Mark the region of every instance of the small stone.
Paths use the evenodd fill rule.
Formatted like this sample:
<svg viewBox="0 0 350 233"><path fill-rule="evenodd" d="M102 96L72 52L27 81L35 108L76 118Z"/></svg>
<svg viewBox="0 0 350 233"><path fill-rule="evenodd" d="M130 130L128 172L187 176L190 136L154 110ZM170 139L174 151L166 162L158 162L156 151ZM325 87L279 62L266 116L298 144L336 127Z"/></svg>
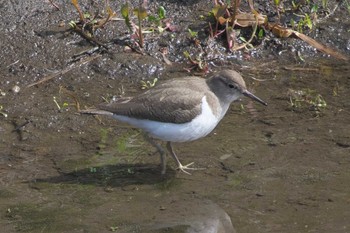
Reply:
<svg viewBox="0 0 350 233"><path fill-rule="evenodd" d="M12 87L11 90L11 91L15 93L19 93L20 89L21 88L17 85L16 85Z"/></svg>
<svg viewBox="0 0 350 233"><path fill-rule="evenodd" d="M231 157L233 155L231 154L225 154L221 156L220 159L221 160L225 160Z"/></svg>
<svg viewBox="0 0 350 233"><path fill-rule="evenodd" d="M107 192L113 192L114 191L112 187L108 186L106 187L105 187L104 191Z"/></svg>

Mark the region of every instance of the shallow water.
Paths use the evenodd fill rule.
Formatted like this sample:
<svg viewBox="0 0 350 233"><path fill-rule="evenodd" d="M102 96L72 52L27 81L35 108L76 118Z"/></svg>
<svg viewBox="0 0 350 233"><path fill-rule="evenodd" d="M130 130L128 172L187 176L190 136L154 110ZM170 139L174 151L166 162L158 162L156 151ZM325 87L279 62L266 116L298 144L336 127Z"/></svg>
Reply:
<svg viewBox="0 0 350 233"><path fill-rule="evenodd" d="M174 144L180 159L185 163L193 161L197 167L206 167L205 171L194 171L191 176L174 171L175 163L169 159L166 177L160 177L159 159L153 148L144 142L139 132L110 119L76 115L73 107L60 112L52 105L46 113L46 118L35 120L22 130L23 138L16 132L11 132L14 127L10 119L3 119L1 125L3 133L2 148L0 203L3 211L1 223L10 232L18 231L33 232L99 232L113 229L119 232L145 232L153 223L157 226L170 226L177 232L188 227L190 220L197 221L193 212L199 213L208 200L218 206L229 215L237 232L347 232L350 213L348 209L350 169L349 150L350 146L348 89L350 88L349 65L337 66L331 64L322 64L328 67L327 72L292 72L281 69L276 71L274 75L254 74L254 78L265 81L251 81L249 72L243 72L250 88L259 96L268 102L268 108L245 99L232 105L227 115L213 133L203 139L190 143ZM319 93L328 105L318 111L314 110L308 100ZM307 100L293 94L306 88L315 91ZM292 108L290 98L299 98L301 106ZM30 110L33 117L37 110L44 112L46 105L42 109ZM201 215L200 219L205 221L206 217ZM23 118L16 120L22 122Z"/></svg>
<svg viewBox="0 0 350 233"><path fill-rule="evenodd" d="M0 7L2 14L7 10L12 13L3 19L5 30L0 35L7 47L1 50L1 82L0 111L8 116L0 115L0 225L3 232L187 232L209 225L202 233L216 232L232 232L230 221L237 232L350 232L350 185L350 103L350 64L329 58L309 58L304 63L291 57L287 60L279 59L240 61L240 65L225 63L225 67L237 68L245 79L250 90L269 104L266 108L245 98L232 105L226 116L215 130L208 136L195 142L175 144L175 149L182 163L195 162L195 167L205 167L205 171L194 171L191 176L176 171L174 162L169 158L167 173L163 178L160 174L159 157L153 148L144 141L139 131L109 118L76 115L76 100L82 108L93 106L115 95L132 96L140 92L140 80L169 79L189 75L182 69L185 64L167 66L152 56L114 51L40 85L26 88L30 84L68 66L67 59L81 50L91 47L76 35L65 35L56 23L63 19L74 18L69 6L61 4L61 11L55 12L49 5L33 1L33 6L21 7L15 1ZM21 90L17 93L10 90L17 85Z"/></svg>

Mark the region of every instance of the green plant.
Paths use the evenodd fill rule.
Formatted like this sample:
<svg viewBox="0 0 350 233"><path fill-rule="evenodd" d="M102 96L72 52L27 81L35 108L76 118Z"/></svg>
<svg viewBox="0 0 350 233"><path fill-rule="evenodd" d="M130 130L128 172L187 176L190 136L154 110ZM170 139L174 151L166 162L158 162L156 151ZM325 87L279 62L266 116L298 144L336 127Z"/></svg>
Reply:
<svg viewBox="0 0 350 233"><path fill-rule="evenodd" d="M89 169L91 174L92 173L96 173L97 172L97 168L95 167L91 167Z"/></svg>
<svg viewBox="0 0 350 233"><path fill-rule="evenodd" d="M188 51L184 51L183 53L186 59L190 62L191 66L190 68L186 68L189 72L194 69L196 70L203 71L206 73L208 70L208 65L207 63L202 57L203 54L198 55L195 60L192 58Z"/></svg>
<svg viewBox="0 0 350 233"><path fill-rule="evenodd" d="M59 104L55 96L53 97L53 101L59 110L61 110L68 107L70 105L66 102L65 102L61 105Z"/></svg>
<svg viewBox="0 0 350 233"><path fill-rule="evenodd" d="M148 21L150 22L154 22L159 28L161 25L161 21L166 18L166 11L164 7L163 6L159 6L158 9L157 14L152 15L148 15Z"/></svg>
<svg viewBox="0 0 350 233"><path fill-rule="evenodd" d="M213 30L211 29L211 33L210 33L212 37L215 37L222 33L220 32L219 31L219 25L221 25L225 24L227 16L226 14L227 12L227 6L223 5L216 5L209 13L215 20L215 30ZM209 24L210 28L211 28L211 24Z"/></svg>
<svg viewBox="0 0 350 233"><path fill-rule="evenodd" d="M110 229L112 232L117 232L119 228L118 226L111 226Z"/></svg>
<svg viewBox="0 0 350 233"><path fill-rule="evenodd" d="M276 10L278 17L279 21L281 17L280 14L281 16L280 11L280 2L281 4L280 0L274 0L274 5L275 3Z"/></svg>
<svg viewBox="0 0 350 233"><path fill-rule="evenodd" d="M316 4L314 4L311 9L311 13L317 13L317 12L319 8L320 7Z"/></svg>
<svg viewBox="0 0 350 233"><path fill-rule="evenodd" d="M303 24L311 30L312 30L313 25L309 15L307 14L306 13L303 21Z"/></svg>
<svg viewBox="0 0 350 233"><path fill-rule="evenodd" d="M133 32L133 29L132 24L130 18L129 10L129 6L128 3L124 3L126 4L122 5L121 10L121 14L124 19L124 21L126 25L129 29L129 30Z"/></svg>
<svg viewBox="0 0 350 233"><path fill-rule="evenodd" d="M258 32L258 39L263 39L263 38L265 34L265 32L261 27Z"/></svg>
<svg viewBox="0 0 350 233"><path fill-rule="evenodd" d="M148 89L154 87L156 83L158 80L158 78L154 78L152 82L148 81L144 82L146 81L141 80L141 89Z"/></svg>
<svg viewBox="0 0 350 233"><path fill-rule="evenodd" d="M147 16L148 15L146 10L145 7L143 7L141 3L140 3L139 7L132 9L134 16L135 14L138 20L138 26L137 26L131 21L130 14L130 10L131 10L128 3L125 3L121 8L121 14L125 21L125 23L131 32L138 40L138 44L142 49L144 45L144 40L142 28L142 22Z"/></svg>
<svg viewBox="0 0 350 233"><path fill-rule="evenodd" d="M107 15L103 17L102 18L97 15L92 15L88 12L83 13L81 10L77 0L72 0L71 2L76 9L79 15L79 19L80 20L76 21L73 20L69 22L69 26L74 30L83 35L85 38L90 39L94 37L94 34L97 29L102 28L109 22L111 21L111 20L116 14L110 7L108 4L106 7ZM91 41L93 40L88 40ZM97 41L92 41L95 42Z"/></svg>
<svg viewBox="0 0 350 233"><path fill-rule="evenodd" d="M304 28L306 27L311 30L312 30L313 26L313 23L309 14L305 14L303 19L299 20L297 23L297 24L296 28L298 32L302 33ZM292 19L291 22L291 26L294 27L295 27L296 22Z"/></svg>
<svg viewBox="0 0 350 233"><path fill-rule="evenodd" d="M252 49L255 47L243 37L239 37L240 40L244 42L245 42L246 47L245 45L245 47L247 50Z"/></svg>
<svg viewBox="0 0 350 233"><path fill-rule="evenodd" d="M188 31L191 39L192 38L196 38L198 36L198 32L192 31L189 27Z"/></svg>
<svg viewBox="0 0 350 233"><path fill-rule="evenodd" d="M142 49L144 45L144 40L142 30L142 21L147 17L147 13L146 9L142 6L140 5L139 7L134 9L133 11L136 16L137 16L138 20L138 32L139 44Z"/></svg>
<svg viewBox="0 0 350 233"><path fill-rule="evenodd" d="M294 11L298 9L299 5L300 4L296 4L295 1L292 1L291 4L292 4L292 8Z"/></svg>
<svg viewBox="0 0 350 233"><path fill-rule="evenodd" d="M301 33L303 32L303 29L304 23L301 19L297 24L297 31Z"/></svg>
<svg viewBox="0 0 350 233"><path fill-rule="evenodd" d="M289 90L288 92L290 104L290 106L296 109L306 107L312 110L319 111L327 107L327 104L322 95L318 93L314 90L308 89L304 89L302 90Z"/></svg>
<svg viewBox="0 0 350 233"><path fill-rule="evenodd" d="M241 114L246 113L246 110L244 105L242 104L239 105L239 110Z"/></svg>

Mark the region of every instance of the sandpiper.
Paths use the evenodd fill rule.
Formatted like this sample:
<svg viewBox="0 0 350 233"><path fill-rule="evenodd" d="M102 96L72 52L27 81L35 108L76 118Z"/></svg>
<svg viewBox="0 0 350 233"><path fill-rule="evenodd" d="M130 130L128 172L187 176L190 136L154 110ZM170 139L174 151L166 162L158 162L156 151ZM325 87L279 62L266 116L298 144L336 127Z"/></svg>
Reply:
<svg viewBox="0 0 350 233"><path fill-rule="evenodd" d="M161 156L161 173L165 175L166 167L165 153L161 146L155 143L152 139L159 139L167 142L167 149L176 162L179 169L185 173L190 174L187 170L196 170L196 168L189 167L194 163L186 165L182 165L174 151L172 146L172 142L186 142L196 140L209 134L217 125L226 113L231 103L244 95L264 105L268 104L247 90L246 85L241 75L237 72L233 70L223 70L214 74L207 79L193 76L169 80L135 97L121 98L114 102L107 104L101 104L95 109L89 109L80 111L81 113L88 114L108 115L120 121L125 122L146 132L147 138L158 150Z"/></svg>

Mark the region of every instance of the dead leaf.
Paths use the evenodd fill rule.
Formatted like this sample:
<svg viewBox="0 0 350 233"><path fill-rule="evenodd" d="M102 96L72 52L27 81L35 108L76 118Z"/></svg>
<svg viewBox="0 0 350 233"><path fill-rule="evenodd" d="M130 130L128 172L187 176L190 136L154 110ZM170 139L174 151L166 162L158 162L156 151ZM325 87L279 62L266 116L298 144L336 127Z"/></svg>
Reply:
<svg viewBox="0 0 350 233"><path fill-rule="evenodd" d="M293 30L283 27L280 25L272 23L267 23L269 24L266 24L267 29L271 31L272 33L278 37L282 38L286 38L290 37L293 33Z"/></svg>
<svg viewBox="0 0 350 233"><path fill-rule="evenodd" d="M335 51L335 50L328 47L320 43L308 36L304 34L294 31L294 35L306 42L310 45L314 47L318 50L329 55L342 60L349 60L349 58L339 52Z"/></svg>
<svg viewBox="0 0 350 233"><path fill-rule="evenodd" d="M339 52L335 51L335 50L324 45L320 43L308 36L304 34L288 28L282 27L283 26L276 24L269 23L265 24L265 26L268 30L272 31L274 35L275 35L282 38L287 38L291 36L294 36L304 41L318 50L324 53L334 57L338 59L347 60L348 60L348 58Z"/></svg>
<svg viewBox="0 0 350 233"><path fill-rule="evenodd" d="M255 25L257 21L258 23L258 25L263 25L267 19L267 17L266 15L258 14L259 13L254 14L250 13L244 13L244 12L236 15L236 24L242 27L249 27ZM257 20L256 18L257 16Z"/></svg>

